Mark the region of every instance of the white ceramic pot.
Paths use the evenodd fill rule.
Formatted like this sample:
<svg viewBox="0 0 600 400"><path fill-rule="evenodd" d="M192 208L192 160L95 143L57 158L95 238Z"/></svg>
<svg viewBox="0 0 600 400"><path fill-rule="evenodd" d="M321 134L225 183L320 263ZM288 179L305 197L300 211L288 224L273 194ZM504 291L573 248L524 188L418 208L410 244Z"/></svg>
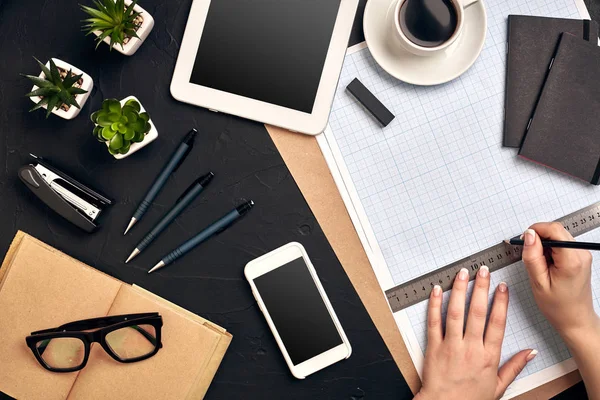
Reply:
<svg viewBox="0 0 600 400"><path fill-rule="evenodd" d="M75 118L80 112L90 95L93 88L93 79L84 72L72 65L62 60L56 58L52 58L57 67L61 68L67 71L71 70L76 75L82 75L82 83L81 88L88 91L85 93L76 95L75 100L76 99L80 107L69 106L68 111L66 111L62 108L52 110L52 113L62 118L69 120ZM42 100L40 96L34 96L29 98L36 104ZM33 85L32 91L38 89L38 85ZM45 78L45 75L42 71L39 76L41 78ZM47 61L46 67L50 68L50 61ZM41 108L47 109L47 105L45 105Z"/></svg>
<svg viewBox="0 0 600 400"><path fill-rule="evenodd" d="M152 16L140 6L137 3L134 7L134 11L140 12L143 19L142 24L136 32L139 38L130 38L128 42L122 48L120 44L114 44L113 48L123 54L129 56L133 55L136 52L147 37L154 26L154 20ZM106 37L103 41L109 45L110 45L110 37ZM130 0L125 0L125 5L128 6L133 2ZM97 36L100 36L101 32L97 31L93 33Z"/></svg>
<svg viewBox="0 0 600 400"><path fill-rule="evenodd" d="M142 142L136 143L132 143L129 152L126 154L118 154L112 156L119 160L127 157L133 154L149 144L158 138L158 132L155 125L150 118L148 122L151 124L151 130L146 134L145 138ZM121 106L123 106L128 100L133 99L137 101L140 105L140 113L144 112L146 111L141 102L134 96L130 96L120 100ZM105 142L107 148L109 145L109 141Z"/></svg>

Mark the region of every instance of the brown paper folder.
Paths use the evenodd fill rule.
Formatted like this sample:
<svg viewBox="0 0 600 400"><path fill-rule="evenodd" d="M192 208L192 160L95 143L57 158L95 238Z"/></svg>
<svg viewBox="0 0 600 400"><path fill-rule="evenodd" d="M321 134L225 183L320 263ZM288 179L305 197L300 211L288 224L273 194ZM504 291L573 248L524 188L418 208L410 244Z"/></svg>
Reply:
<svg viewBox="0 0 600 400"><path fill-rule="evenodd" d="M0 269L0 384L0 391L18 399L110 399L114 398L141 399L200 399L205 395L232 338L224 329L139 287L126 284L69 257L23 232L18 232ZM52 373L41 367L25 343L25 338L33 331L55 327L75 320L140 312L159 312L163 318L162 339L163 347L154 357L137 363L125 364L116 362L97 344L93 344L87 366L83 370L73 373Z"/></svg>
<svg viewBox="0 0 600 400"><path fill-rule="evenodd" d="M295 133L270 126L266 127L311 209L379 331L413 393L417 393L421 386L419 377L397 327L396 323L362 246L328 166L315 137ZM575 371L518 397L519 400L530 400L549 399L581 380L579 372Z"/></svg>

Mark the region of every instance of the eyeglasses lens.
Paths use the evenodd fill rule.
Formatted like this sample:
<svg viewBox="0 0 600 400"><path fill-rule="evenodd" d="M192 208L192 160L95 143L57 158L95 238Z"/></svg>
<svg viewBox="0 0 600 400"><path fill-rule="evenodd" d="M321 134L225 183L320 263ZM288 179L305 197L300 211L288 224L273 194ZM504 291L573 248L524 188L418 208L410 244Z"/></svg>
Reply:
<svg viewBox="0 0 600 400"><path fill-rule="evenodd" d="M157 345L156 330L153 325L131 325L108 333L105 338L106 342L113 352L122 360L130 360L145 356L155 351Z"/></svg>
<svg viewBox="0 0 600 400"><path fill-rule="evenodd" d="M67 369L79 367L83 363L85 355L85 345L80 339L76 338L63 337L63 338L46 339L36 343L36 350L45 363L52 368L59 369Z"/></svg>

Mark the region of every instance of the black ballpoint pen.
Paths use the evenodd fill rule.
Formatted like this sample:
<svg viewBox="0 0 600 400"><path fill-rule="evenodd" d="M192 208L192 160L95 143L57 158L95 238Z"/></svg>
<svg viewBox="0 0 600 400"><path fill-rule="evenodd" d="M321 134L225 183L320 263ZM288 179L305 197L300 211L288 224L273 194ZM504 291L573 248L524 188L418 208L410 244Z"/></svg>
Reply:
<svg viewBox="0 0 600 400"><path fill-rule="evenodd" d="M192 183L192 184L180 197L172 208L167 213L141 241L137 245L125 263L127 263L137 256L146 248L195 200L211 182L214 176L215 175L211 172L202 176Z"/></svg>
<svg viewBox="0 0 600 400"><path fill-rule="evenodd" d="M542 239L541 242L542 246L546 248L561 248L580 249L594 251L600 251L600 243L581 242L573 241L566 241L546 240ZM505 240L505 243L518 246L524 246L524 240L515 238L510 240Z"/></svg>
<svg viewBox="0 0 600 400"><path fill-rule="evenodd" d="M165 267L175 261L189 252L194 248L214 236L224 231L232 225L236 221L248 213L254 206L254 201L249 201L240 205L195 236L184 243L166 256L148 272L148 274Z"/></svg>
<svg viewBox="0 0 600 400"><path fill-rule="evenodd" d="M192 129L185 137L167 164L156 179L144 198L139 205L132 218L124 234L125 236L131 228L141 219L167 181L169 177L182 163L192 149L197 131L196 129Z"/></svg>

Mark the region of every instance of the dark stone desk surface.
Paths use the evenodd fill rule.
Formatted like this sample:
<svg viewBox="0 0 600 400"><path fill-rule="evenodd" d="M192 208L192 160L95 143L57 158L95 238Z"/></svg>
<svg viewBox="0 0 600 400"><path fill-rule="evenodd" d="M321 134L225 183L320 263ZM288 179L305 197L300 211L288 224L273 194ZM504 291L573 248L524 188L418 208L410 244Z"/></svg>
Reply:
<svg viewBox="0 0 600 400"><path fill-rule="evenodd" d="M140 2L156 19L154 30L135 56L125 57L102 46L95 52L93 39L81 33L79 20L84 17L75 2L66 0L22 1L0 0L0 235L0 253L4 255L16 230L21 229L81 260L124 281L137 284L223 326L233 333L234 339L207 395L208 399L256 398L319 399L395 399L412 397L408 388L264 127L260 124L178 103L170 96L169 85L191 0L144 0ZM243 277L242 268L248 261L290 241L303 242L311 257L353 346L353 357L302 381L292 379ZM16 178L16 169L29 161L28 152L43 156L75 177L112 197L117 202L102 219L102 229L94 235L83 234L44 207ZM53 116L46 120L42 112L26 113L32 103L22 95L32 86L19 73L38 73L33 54L42 60L55 56L70 62L92 75L96 87L79 117L70 122ZM92 124L86 117L100 106L102 99L112 97L122 98L134 94L150 112L159 132L159 139L147 148L123 161L115 161L91 135ZM246 218L230 230L205 244L164 272L149 276L145 273L160 257L231 208L242 198L253 199L258 205ZM125 238L122 233L138 202L181 138L194 125L201 132L192 155L170 181L142 222ZM216 172L216 179L195 204L149 249L127 266L123 261L140 238L160 217L195 177L210 170ZM363 41L361 22L366 0L362 0L350 44ZM595 17L600 10L600 0L593 0L590 9Z"/></svg>
<svg viewBox="0 0 600 400"><path fill-rule="evenodd" d="M192 0L144 0L139 3L156 18L156 25L147 40L133 57L124 56L104 45L94 51L94 40L81 32L80 21L84 17L76 1L58 0L0 1L0 254L4 254L18 228L125 282L137 284L226 328L235 337L208 392L207 399L252 399L275 398L300 399L389 399L410 397L409 389L269 136L261 124L189 106L172 99L168 88ZM291 241L303 242L315 265L354 349L351 358L303 380L293 379L243 277L243 267L248 261ZM101 218L102 229L94 235L84 234L43 206L17 179L17 169L29 161L30 152L44 157L74 177L116 200L116 204ZM92 76L96 86L80 116L70 122L53 116L46 120L43 112L27 113L32 101L23 96L32 85L18 73L39 74L33 55L44 61L53 56L74 64ZM114 160L92 136L89 114L99 108L104 98L133 95L138 96L159 130L159 140L124 161ZM165 254L235 206L242 198L255 200L256 206L242 222L201 246L164 272L149 275L145 272ZM169 182L143 220L125 238L122 233L138 203L183 136L192 126L201 131L193 152ZM151 247L127 266L123 261L142 237L194 179L211 170L217 175L210 187Z"/></svg>

